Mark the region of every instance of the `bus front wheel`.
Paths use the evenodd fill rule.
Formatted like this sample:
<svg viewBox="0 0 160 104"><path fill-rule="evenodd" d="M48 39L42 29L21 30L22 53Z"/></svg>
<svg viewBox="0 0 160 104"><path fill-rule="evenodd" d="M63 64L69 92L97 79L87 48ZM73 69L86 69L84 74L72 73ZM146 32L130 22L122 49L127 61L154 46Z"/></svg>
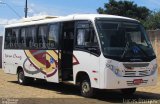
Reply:
<svg viewBox="0 0 160 104"><path fill-rule="evenodd" d="M125 89L121 89L121 92L126 95L131 95L135 93L136 92L136 88L129 88Z"/></svg>
<svg viewBox="0 0 160 104"><path fill-rule="evenodd" d="M82 80L80 85L81 89L81 95L84 97L92 97L94 94L94 90L91 86L91 84L89 78L84 78L84 80Z"/></svg>

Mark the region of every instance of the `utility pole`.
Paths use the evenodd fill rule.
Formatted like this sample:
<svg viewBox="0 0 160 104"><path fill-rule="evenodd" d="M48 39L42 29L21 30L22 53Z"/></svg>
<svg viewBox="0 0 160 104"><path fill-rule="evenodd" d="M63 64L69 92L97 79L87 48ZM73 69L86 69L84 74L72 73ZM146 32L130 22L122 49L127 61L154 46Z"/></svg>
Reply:
<svg viewBox="0 0 160 104"><path fill-rule="evenodd" d="M27 18L28 8L28 4L27 0L26 0L25 5L25 18Z"/></svg>

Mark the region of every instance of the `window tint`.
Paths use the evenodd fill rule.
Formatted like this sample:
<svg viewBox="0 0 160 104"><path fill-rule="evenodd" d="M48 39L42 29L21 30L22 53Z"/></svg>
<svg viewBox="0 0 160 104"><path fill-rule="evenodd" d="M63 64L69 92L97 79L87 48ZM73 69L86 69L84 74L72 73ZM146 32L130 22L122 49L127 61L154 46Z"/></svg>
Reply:
<svg viewBox="0 0 160 104"><path fill-rule="evenodd" d="M5 40L5 46L3 46L7 49L12 47L10 46L11 44L11 38L12 30L10 29L6 29Z"/></svg>
<svg viewBox="0 0 160 104"><path fill-rule="evenodd" d="M32 26L33 27L28 27L27 30L26 34L27 33L26 35L27 37L26 41L27 43L26 42L27 48L35 48L37 45L36 32L36 27Z"/></svg>
<svg viewBox="0 0 160 104"><path fill-rule="evenodd" d="M13 29L12 32L12 37L11 35L12 39L12 44L15 44L15 48L18 46L16 45L18 42L19 33L19 29Z"/></svg>
<svg viewBox="0 0 160 104"><path fill-rule="evenodd" d="M42 49L46 48L46 42L47 30L47 26L39 26L38 33L38 44L39 48L44 48Z"/></svg>
<svg viewBox="0 0 160 104"><path fill-rule="evenodd" d="M26 28L22 28L19 36L19 43L21 44L19 44L21 48L26 48Z"/></svg>
<svg viewBox="0 0 160 104"><path fill-rule="evenodd" d="M59 30L59 24L58 23L50 25L49 30L48 43L48 48L56 48L58 44L58 40Z"/></svg>
<svg viewBox="0 0 160 104"><path fill-rule="evenodd" d="M91 47L94 46L92 47L97 46L98 46L98 43L97 38L95 34L95 32L93 28L88 26L90 24L79 24L77 28L77 38L76 41L77 39L76 45L78 46ZM83 28L78 28L81 27Z"/></svg>
<svg viewBox="0 0 160 104"><path fill-rule="evenodd" d="M107 23L103 21L98 23L101 23L101 25L98 25L100 29L104 29L105 31L105 29L110 30L117 30L119 26L119 23L113 22L109 22Z"/></svg>
<svg viewBox="0 0 160 104"><path fill-rule="evenodd" d="M77 45L81 45L85 46L86 45L87 37L85 36L89 36L86 34L89 34L89 29L78 29L77 34Z"/></svg>
<svg viewBox="0 0 160 104"><path fill-rule="evenodd" d="M18 44L19 33L19 29L18 28L16 29L8 29L6 30L5 41L5 48L9 49L13 49L18 48L19 45Z"/></svg>
<svg viewBox="0 0 160 104"><path fill-rule="evenodd" d="M81 50L86 51L97 56L101 55L100 54L100 51L98 43L97 37L94 30L93 25L90 23L88 23L84 22L86 23L81 23L79 22L76 27L76 33L77 31L76 36L76 49L80 49Z"/></svg>
<svg viewBox="0 0 160 104"><path fill-rule="evenodd" d="M90 28L90 24L88 23L79 23L78 25L77 23L77 28Z"/></svg>

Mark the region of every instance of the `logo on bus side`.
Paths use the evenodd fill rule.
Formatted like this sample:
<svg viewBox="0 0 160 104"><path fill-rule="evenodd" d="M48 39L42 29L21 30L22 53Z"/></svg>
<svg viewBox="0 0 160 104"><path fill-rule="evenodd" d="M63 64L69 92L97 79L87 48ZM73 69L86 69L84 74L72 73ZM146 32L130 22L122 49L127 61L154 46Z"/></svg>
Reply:
<svg viewBox="0 0 160 104"><path fill-rule="evenodd" d="M50 77L54 75L58 70L58 53L55 51L51 50L45 51L47 50L25 50L25 53L27 57L23 64L24 70L26 73L31 74L36 74L40 73L40 72L44 74L48 77ZM36 70L35 71L31 71L31 68L29 71L29 68L26 68L26 62L28 62L28 61L33 65ZM73 56L73 65L75 65L79 64L79 62L75 56Z"/></svg>

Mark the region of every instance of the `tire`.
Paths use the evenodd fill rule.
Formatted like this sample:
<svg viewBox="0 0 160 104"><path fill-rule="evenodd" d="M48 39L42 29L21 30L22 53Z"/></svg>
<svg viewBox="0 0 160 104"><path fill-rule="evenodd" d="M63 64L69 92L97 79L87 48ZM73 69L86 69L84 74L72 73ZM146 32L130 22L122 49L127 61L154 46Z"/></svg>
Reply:
<svg viewBox="0 0 160 104"><path fill-rule="evenodd" d="M18 71L17 75L18 83L21 85L26 85L32 83L34 79L29 77L26 77L24 74L23 70L19 70L21 71Z"/></svg>
<svg viewBox="0 0 160 104"><path fill-rule="evenodd" d="M87 97L88 98L93 97L94 93L94 90L91 86L91 84L89 78L84 78L86 79L82 80L80 86L81 90L81 94L83 97Z"/></svg>
<svg viewBox="0 0 160 104"><path fill-rule="evenodd" d="M127 89L121 89L121 92L125 95L132 95L136 92L136 88L129 88Z"/></svg>

